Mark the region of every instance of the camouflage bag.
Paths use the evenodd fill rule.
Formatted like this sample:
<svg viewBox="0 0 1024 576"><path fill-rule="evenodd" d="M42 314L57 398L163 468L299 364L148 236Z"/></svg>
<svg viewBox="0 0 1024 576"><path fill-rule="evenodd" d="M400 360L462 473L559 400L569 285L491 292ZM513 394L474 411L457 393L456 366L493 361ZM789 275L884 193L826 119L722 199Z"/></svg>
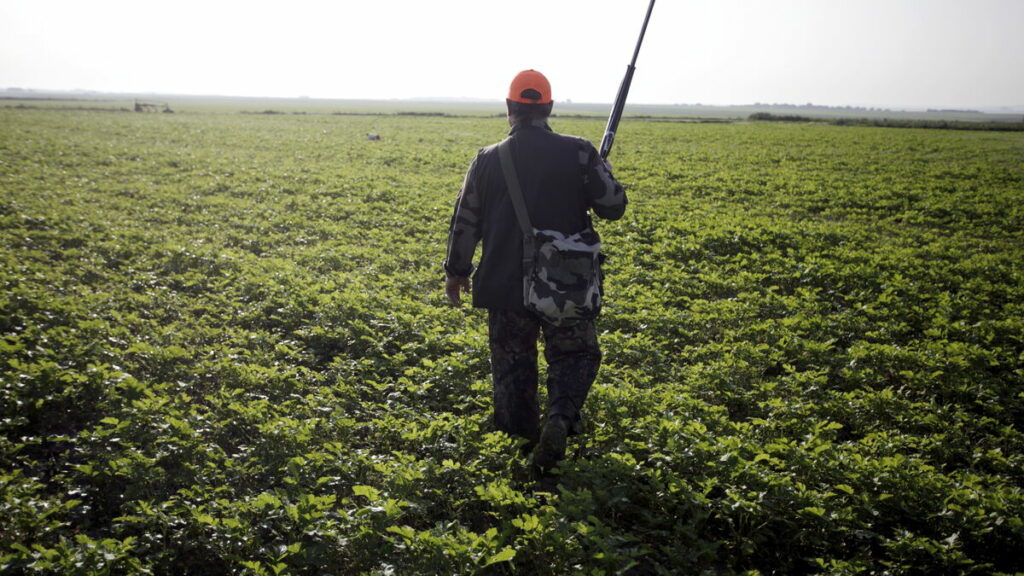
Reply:
<svg viewBox="0 0 1024 576"><path fill-rule="evenodd" d="M538 230L532 227L508 145L507 139L499 145L499 155L511 198L523 235L523 286L524 306L553 325L564 326L595 317L600 313L602 290L600 238L591 225L580 232L568 236L556 230Z"/></svg>

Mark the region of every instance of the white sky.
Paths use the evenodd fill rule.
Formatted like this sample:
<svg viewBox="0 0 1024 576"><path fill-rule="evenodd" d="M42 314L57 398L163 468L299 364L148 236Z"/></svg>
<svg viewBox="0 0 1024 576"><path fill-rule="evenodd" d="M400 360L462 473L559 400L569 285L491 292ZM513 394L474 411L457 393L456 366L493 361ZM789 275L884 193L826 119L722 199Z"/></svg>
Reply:
<svg viewBox="0 0 1024 576"><path fill-rule="evenodd" d="M471 97L501 99L516 71L534 67L550 77L556 101L611 102L632 53L649 0L357 0L271 2L256 0L0 0L0 88L79 89L103 91L339 98ZM1024 104L1024 0L661 0L655 5L630 94L630 102L727 104L770 103L971 108Z"/></svg>

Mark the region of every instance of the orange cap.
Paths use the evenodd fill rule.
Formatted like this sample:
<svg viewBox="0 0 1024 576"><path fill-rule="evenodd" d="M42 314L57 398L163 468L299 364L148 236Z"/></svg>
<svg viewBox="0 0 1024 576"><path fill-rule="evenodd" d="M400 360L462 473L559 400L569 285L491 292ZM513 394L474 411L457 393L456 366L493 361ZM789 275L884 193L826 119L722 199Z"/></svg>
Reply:
<svg viewBox="0 0 1024 576"><path fill-rule="evenodd" d="M552 102L551 91L550 85L546 77L538 71L530 69L518 73L513 80L509 89L508 99L516 102L528 104L546 104Z"/></svg>

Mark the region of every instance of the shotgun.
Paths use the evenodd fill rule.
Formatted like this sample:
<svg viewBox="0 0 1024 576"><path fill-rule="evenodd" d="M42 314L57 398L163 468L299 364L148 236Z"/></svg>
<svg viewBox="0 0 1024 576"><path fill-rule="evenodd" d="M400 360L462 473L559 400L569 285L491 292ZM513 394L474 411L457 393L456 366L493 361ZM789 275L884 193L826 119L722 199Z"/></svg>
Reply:
<svg viewBox="0 0 1024 576"><path fill-rule="evenodd" d="M610 115L605 130L600 149L600 154L603 159L607 159L612 147L619 122L621 118L635 69L635 65L644 36L653 8L655 0L651 0L647 10L641 31L632 58L625 75L621 83Z"/></svg>

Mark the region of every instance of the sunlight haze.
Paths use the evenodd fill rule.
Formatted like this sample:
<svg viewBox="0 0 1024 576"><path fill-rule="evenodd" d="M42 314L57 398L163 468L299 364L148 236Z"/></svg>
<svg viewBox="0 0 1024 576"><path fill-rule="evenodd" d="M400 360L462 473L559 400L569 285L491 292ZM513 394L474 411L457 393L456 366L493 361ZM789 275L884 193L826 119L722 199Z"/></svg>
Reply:
<svg viewBox="0 0 1024 576"><path fill-rule="evenodd" d="M370 99L397 99L427 97L501 99L511 77L520 69L535 68L549 76L556 101L610 102L631 56L648 0L520 0L512 4L475 0L339 2L251 2L183 0L169 4L121 0L71 1L7 0L0 5L0 88L106 91L111 92ZM655 5L630 95L630 102L728 104L769 103L964 108L1023 105L1024 4L1021 0L703 1L662 0Z"/></svg>

